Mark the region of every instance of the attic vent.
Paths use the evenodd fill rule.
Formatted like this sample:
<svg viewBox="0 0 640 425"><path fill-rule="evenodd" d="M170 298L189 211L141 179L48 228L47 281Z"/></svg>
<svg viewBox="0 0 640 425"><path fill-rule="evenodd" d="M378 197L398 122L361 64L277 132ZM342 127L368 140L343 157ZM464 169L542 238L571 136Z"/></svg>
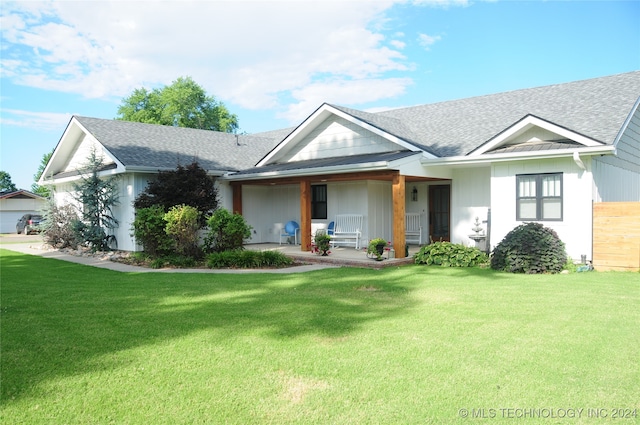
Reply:
<svg viewBox="0 0 640 425"><path fill-rule="evenodd" d="M533 137L526 141L528 142L525 143L540 143L544 142L544 141L537 137Z"/></svg>

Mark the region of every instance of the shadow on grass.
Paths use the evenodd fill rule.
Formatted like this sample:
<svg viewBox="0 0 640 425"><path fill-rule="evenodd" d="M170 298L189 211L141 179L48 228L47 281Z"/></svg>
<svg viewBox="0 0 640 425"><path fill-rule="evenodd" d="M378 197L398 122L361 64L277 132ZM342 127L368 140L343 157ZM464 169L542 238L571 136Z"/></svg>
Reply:
<svg viewBox="0 0 640 425"><path fill-rule="evenodd" d="M0 314L2 321L2 356L0 366L3 382L1 395L4 402L29 395L44 381L61 376L69 376L109 368L104 358L111 354L145 345L181 338L198 331L208 330L219 345L244 333L277 339L287 339L310 335L332 338L345 336L356 331L366 322L401 313L413 303L408 296L409 290L400 283L404 277L417 275L409 269L384 271L345 268L290 275L256 274L192 274L150 273L126 274L2 250L0 259L2 278Z"/></svg>

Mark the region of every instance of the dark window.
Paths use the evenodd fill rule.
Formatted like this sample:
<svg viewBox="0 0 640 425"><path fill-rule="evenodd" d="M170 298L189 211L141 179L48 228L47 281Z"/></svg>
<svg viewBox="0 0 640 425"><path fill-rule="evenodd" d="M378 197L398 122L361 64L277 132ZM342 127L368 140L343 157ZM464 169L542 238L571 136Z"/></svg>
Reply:
<svg viewBox="0 0 640 425"><path fill-rule="evenodd" d="M327 219L327 185L312 185L311 188L311 219Z"/></svg>
<svg viewBox="0 0 640 425"><path fill-rule="evenodd" d="M529 221L533 220L542 221L561 221L563 217L563 179L562 173L556 173L552 174L516 175L516 191L517 195L516 204L516 219L520 221Z"/></svg>

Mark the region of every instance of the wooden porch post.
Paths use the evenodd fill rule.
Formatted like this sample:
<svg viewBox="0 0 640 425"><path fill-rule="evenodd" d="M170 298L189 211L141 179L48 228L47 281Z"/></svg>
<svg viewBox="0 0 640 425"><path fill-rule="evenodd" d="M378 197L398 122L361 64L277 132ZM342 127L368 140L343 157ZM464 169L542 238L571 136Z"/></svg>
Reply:
<svg viewBox="0 0 640 425"><path fill-rule="evenodd" d="M302 180L300 183L300 205L301 217L300 230L301 234L300 238L301 244L301 251L310 251L311 239L311 184L309 180Z"/></svg>
<svg viewBox="0 0 640 425"><path fill-rule="evenodd" d="M242 184L236 183L231 183L232 195L232 209L233 209L232 213L237 213L242 215Z"/></svg>
<svg viewBox="0 0 640 425"><path fill-rule="evenodd" d="M405 246L406 242L405 227L405 176L398 173L393 176L392 185L393 219L393 246L395 250L395 254L397 258L402 258L406 257L406 253Z"/></svg>

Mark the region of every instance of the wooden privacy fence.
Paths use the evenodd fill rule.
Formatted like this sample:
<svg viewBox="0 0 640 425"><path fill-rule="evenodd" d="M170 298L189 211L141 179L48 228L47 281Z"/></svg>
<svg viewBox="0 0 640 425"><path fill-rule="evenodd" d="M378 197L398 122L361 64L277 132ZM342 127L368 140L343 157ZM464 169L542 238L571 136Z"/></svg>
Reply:
<svg viewBox="0 0 640 425"><path fill-rule="evenodd" d="M595 203L593 207L593 265L595 269L603 271L607 270L636 271L640 270L640 202L608 202L604 203Z"/></svg>

